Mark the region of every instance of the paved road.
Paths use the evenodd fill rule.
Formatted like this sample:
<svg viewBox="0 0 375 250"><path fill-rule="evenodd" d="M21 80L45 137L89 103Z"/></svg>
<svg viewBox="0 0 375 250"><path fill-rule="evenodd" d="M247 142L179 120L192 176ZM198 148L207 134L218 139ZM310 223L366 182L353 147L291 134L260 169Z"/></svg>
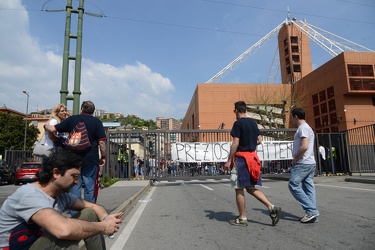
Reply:
<svg viewBox="0 0 375 250"><path fill-rule="evenodd" d="M319 223L307 224L302 224L298 221L303 215L303 210L290 194L285 181L265 180L264 185L261 189L273 203L282 206L281 220L276 227L272 227L267 209L250 195L247 196L247 214L249 223L249 227L233 227L227 221L237 215L234 192L230 187L228 180L200 180L194 182L190 181L182 182L161 182L150 189L125 218L122 229L113 240L107 239L107 247L112 250L127 249L202 249L206 250L229 249L359 249L373 249L375 242L375 185L371 184L340 182L326 182L317 184L317 197L320 214Z"/></svg>

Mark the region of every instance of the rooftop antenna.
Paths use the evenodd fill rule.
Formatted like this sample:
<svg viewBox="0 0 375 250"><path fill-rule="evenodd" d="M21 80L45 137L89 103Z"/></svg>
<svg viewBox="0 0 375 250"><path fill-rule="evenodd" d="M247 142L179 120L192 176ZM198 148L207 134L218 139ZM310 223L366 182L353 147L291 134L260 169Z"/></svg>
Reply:
<svg viewBox="0 0 375 250"><path fill-rule="evenodd" d="M288 15L287 13L287 20L289 24L290 18L290 10L288 5L287 7L287 11Z"/></svg>

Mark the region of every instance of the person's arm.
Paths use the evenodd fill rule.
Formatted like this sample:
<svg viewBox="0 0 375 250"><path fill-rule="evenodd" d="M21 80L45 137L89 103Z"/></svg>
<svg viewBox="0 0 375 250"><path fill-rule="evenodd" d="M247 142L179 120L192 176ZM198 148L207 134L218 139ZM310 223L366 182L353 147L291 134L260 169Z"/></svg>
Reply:
<svg viewBox="0 0 375 250"><path fill-rule="evenodd" d="M104 221L98 222L90 222L82 220L67 218L61 215L52 208L45 208L35 213L31 218L31 220L53 235L58 239L75 240L79 240L88 238L99 234L110 235L118 231L122 219L114 218L114 216L107 216Z"/></svg>
<svg viewBox="0 0 375 250"><path fill-rule="evenodd" d="M297 154L293 156L292 165L295 165L296 161L297 163L299 159L303 157L303 156L307 150L308 149L309 139L306 137L302 137L301 140L301 146L298 150Z"/></svg>
<svg viewBox="0 0 375 250"><path fill-rule="evenodd" d="M99 165L99 167L101 167L105 165L106 161L106 141L104 140L99 140L98 145L99 143L99 148L101 155L101 159Z"/></svg>
<svg viewBox="0 0 375 250"><path fill-rule="evenodd" d="M116 218L120 218L123 214L122 212L115 214L113 214L109 215L107 211L103 206L93 203L81 199L77 199L77 201L71 208L71 209L76 210L81 210L85 208L90 208L94 210L99 220L102 221L107 219L110 217Z"/></svg>
<svg viewBox="0 0 375 250"><path fill-rule="evenodd" d="M262 137L260 134L257 138L257 145L263 144L262 143Z"/></svg>
<svg viewBox="0 0 375 250"><path fill-rule="evenodd" d="M231 148L230 146L230 151L227 161L224 166L225 168L229 169L232 159L235 154L239 144L239 138L235 137L234 136L232 143Z"/></svg>
<svg viewBox="0 0 375 250"><path fill-rule="evenodd" d="M55 133L57 131L55 127L55 125L44 125L45 130L49 131L47 132Z"/></svg>

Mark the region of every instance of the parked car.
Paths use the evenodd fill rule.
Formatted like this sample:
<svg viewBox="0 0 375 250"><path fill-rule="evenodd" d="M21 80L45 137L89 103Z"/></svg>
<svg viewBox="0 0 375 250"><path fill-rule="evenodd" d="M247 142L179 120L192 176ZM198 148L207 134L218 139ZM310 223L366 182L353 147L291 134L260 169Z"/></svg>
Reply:
<svg viewBox="0 0 375 250"><path fill-rule="evenodd" d="M14 181L14 173L7 163L5 161L1 160L0 161L0 184L1 186L3 182L7 182L8 184L12 184Z"/></svg>
<svg viewBox="0 0 375 250"><path fill-rule="evenodd" d="M33 182L37 180L36 173L40 170L42 169L42 163L40 162L25 162L18 168L17 168L15 176L15 182L14 180L15 185L20 185L20 183L22 183Z"/></svg>

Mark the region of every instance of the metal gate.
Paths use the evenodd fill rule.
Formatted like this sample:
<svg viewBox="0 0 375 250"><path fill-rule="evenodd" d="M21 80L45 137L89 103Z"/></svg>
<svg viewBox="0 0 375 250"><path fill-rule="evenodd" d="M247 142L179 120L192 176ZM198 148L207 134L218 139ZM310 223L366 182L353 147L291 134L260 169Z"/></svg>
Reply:
<svg viewBox="0 0 375 250"><path fill-rule="evenodd" d="M185 178L203 176L216 176L225 173L222 167L224 162L197 164L199 163L183 163L173 162L171 156L171 144L178 142L231 142L230 130L220 129L216 130L120 130L107 131L107 151L108 159L103 172L113 178L122 178L129 179L135 177L134 167L138 157L142 162L143 177L147 178L158 179L181 177ZM350 130L341 133L321 134L316 134L316 159L318 159L318 145L319 141L326 149L327 156L331 153L331 157L327 158L329 170L332 174L341 173L347 174L356 173L375 173L375 124ZM39 157L33 157L32 151L12 150L5 150L5 161L15 170L26 160L40 161ZM297 129L260 129L263 141L293 141L294 134ZM290 165L290 160L281 160L277 161L263 161L262 173L270 173L287 172ZM119 152L127 153L127 157L119 158ZM318 171L322 171L321 161L317 161ZM155 159L155 166L150 166L150 159ZM332 155L333 146L337 155Z"/></svg>
<svg viewBox="0 0 375 250"><path fill-rule="evenodd" d="M230 130L219 129L217 130L138 130L107 131L107 150L108 160L104 172L112 178L129 179L136 178L135 167L139 161L143 162L142 169L142 178L156 179L161 180L175 178L184 178L211 177L226 174L223 167L225 162L193 162L185 163L173 161L171 155L171 147L172 143L181 142L231 142ZM260 131L264 140L271 141L293 141L293 137L296 129L264 129ZM276 162L264 162L263 172L277 172L286 171L290 165L290 160L280 160Z"/></svg>

